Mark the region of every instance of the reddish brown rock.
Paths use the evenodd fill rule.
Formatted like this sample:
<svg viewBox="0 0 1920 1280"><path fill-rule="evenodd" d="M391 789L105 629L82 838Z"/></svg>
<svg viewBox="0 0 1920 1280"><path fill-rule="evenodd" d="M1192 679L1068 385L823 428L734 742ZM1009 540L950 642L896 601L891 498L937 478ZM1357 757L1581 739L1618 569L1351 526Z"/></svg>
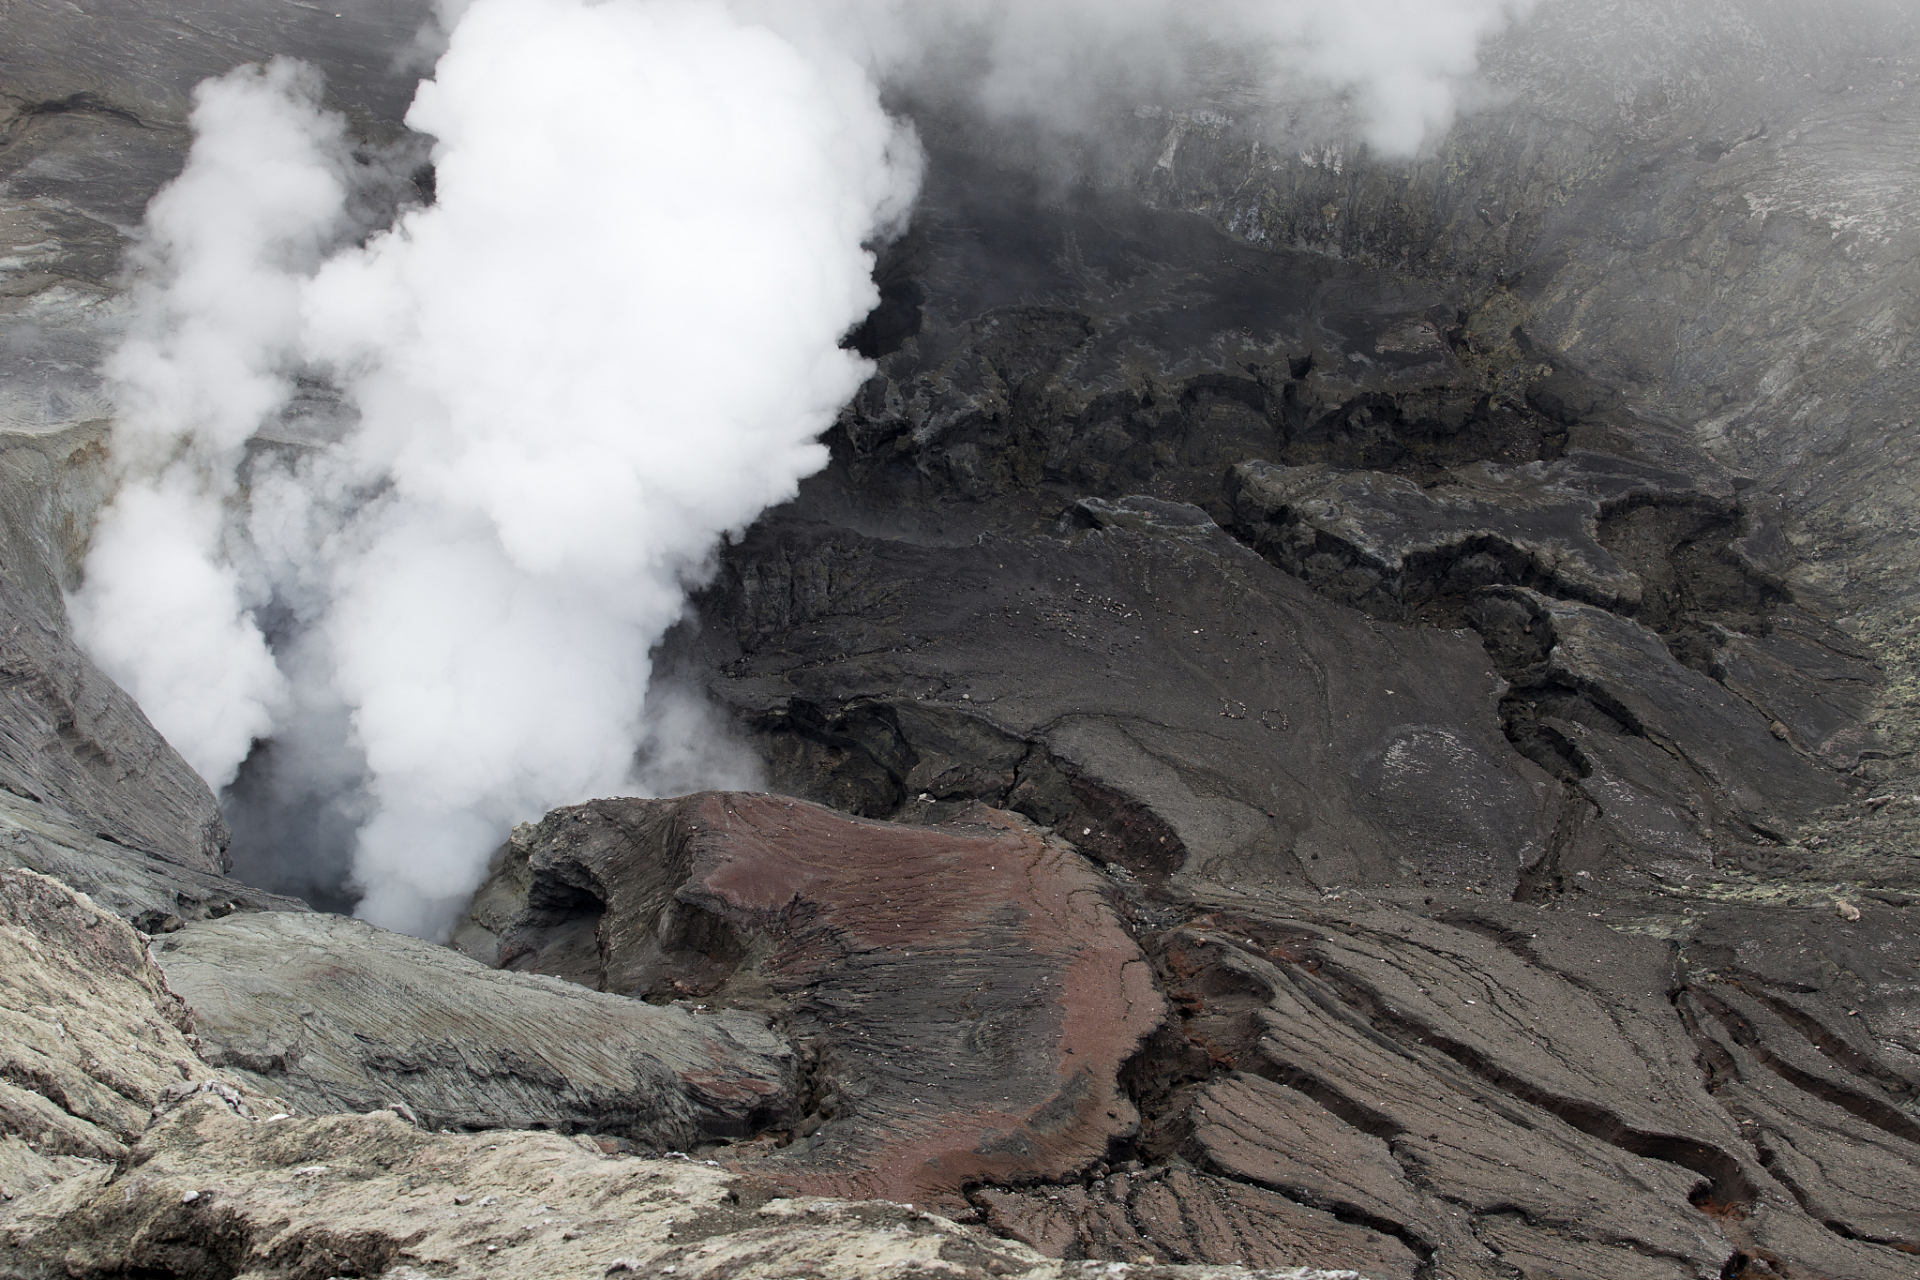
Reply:
<svg viewBox="0 0 1920 1280"><path fill-rule="evenodd" d="M813 1066L807 1116L753 1162L761 1175L795 1191L958 1205L966 1185L1067 1176L1088 1168L1139 1127L1137 1111L1117 1083L1121 1066L1161 1021L1164 1007L1148 965L1109 902L1107 880L1080 856L1008 815L978 807L951 825L915 827L851 819L803 802L768 795L711 793L675 801L605 800L555 813L512 845L458 943L491 962L558 973L630 995L758 1004L777 1011Z"/></svg>

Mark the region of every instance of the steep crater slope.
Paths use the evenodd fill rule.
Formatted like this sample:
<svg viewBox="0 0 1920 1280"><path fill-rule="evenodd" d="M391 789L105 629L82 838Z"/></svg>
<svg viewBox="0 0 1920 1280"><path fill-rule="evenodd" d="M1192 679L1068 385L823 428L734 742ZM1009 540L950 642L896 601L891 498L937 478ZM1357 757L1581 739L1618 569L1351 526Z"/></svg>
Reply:
<svg viewBox="0 0 1920 1280"><path fill-rule="evenodd" d="M834 465L725 552L719 578L661 658L732 707L763 748L775 786L865 816L938 823L978 800L1023 814L1103 865L1176 1011L1127 1071L1141 1129L1076 1177L979 1183L969 1197L995 1227L1070 1256L1283 1257L1325 1227L1302 1208L1370 1233L1367 1265L1389 1275L1908 1274L1916 1242L1902 1196L1916 1162L1907 915L1920 887L1902 798L1903 672L1883 625L1898 608L1879 578L1832 586L1861 541L1810 538L1839 500L1769 454L1735 450L1666 369L1616 359L1645 304L1611 295L1574 338L1544 299L1565 261L1542 248L1536 275L1501 277L1515 258L1419 241L1391 217L1435 190L1289 153L1199 145L1233 126L1171 114L1129 174L1046 188L934 122L931 188L910 235L882 266L883 306L854 339L881 367L833 435ZM1253 164L1378 201L1373 241L1289 241L1196 193L1243 180ZM1554 206L1633 199L1604 147L1583 190L1569 177ZM1555 244L1578 242L1578 211L1559 211ZM1481 121L1455 134L1460 147L1493 146ZM1761 248L1797 262L1806 240ZM1292 209L1274 179L1265 212ZM1489 1016L1521 1038L1490 1041Z"/></svg>

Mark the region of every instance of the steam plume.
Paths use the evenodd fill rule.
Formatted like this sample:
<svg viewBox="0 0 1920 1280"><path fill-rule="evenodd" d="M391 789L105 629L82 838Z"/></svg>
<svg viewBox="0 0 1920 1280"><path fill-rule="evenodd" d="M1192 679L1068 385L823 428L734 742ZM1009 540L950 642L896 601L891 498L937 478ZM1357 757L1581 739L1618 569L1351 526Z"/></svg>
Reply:
<svg viewBox="0 0 1920 1280"><path fill-rule="evenodd" d="M298 337L301 286L346 215L344 126L339 118L318 108L319 78L298 64L278 59L264 68L247 67L198 86L191 120L197 136L185 172L152 201L137 262L143 272L134 291L135 323L104 369L119 406L114 445L122 472L120 490L94 530L85 585L69 603L75 634L107 672L132 693L159 730L213 786L228 784L255 738L266 734L286 691L223 546L237 460L247 439L289 396L288 354Z"/></svg>
<svg viewBox="0 0 1920 1280"><path fill-rule="evenodd" d="M1073 132L1099 127L1094 113L1116 93L1175 94L1207 63L1234 59L1256 93L1281 100L1344 97L1362 139L1385 157L1405 158L1450 126L1473 86L1482 44L1534 9L1534 0L1079 0L740 0L761 19L831 47L858 51L881 78L913 85L962 86L986 111Z"/></svg>
<svg viewBox="0 0 1920 1280"><path fill-rule="evenodd" d="M100 524L73 614L81 638L211 783L227 783L258 737L319 791L359 797L328 820L358 826L352 872L367 919L432 937L449 927L507 826L560 804L651 785L694 786L728 770L686 742L703 733L698 704L649 687L648 650L676 617L721 532L742 527L826 460L817 438L869 370L838 343L875 303L870 246L903 219L917 184L917 148L879 105L877 78L945 77L950 46L979 54L959 78L990 112L1051 119L1090 99L1086 61L1130 84L1178 75L1174 50L1204 34L1252 47L1266 71L1347 93L1375 146L1403 153L1449 121L1480 42L1526 0L1380 0L1326 7L1289 0L1052 0L807 0L444 0L449 38L407 121L434 141L436 199L345 250L352 193L342 123L319 107L317 78L287 61L239 71L201 87L188 169L152 205L135 329L108 368L122 404L116 449L127 476ZM287 406L294 370L332 383L347 411L328 442L302 450L245 452L249 437ZM272 607L272 654L254 617Z"/></svg>

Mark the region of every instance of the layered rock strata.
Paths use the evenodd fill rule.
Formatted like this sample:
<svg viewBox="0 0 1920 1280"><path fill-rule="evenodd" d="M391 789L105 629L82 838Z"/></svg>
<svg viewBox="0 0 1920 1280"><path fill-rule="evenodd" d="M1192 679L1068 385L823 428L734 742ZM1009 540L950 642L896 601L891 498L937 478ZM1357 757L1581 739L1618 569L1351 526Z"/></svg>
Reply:
<svg viewBox="0 0 1920 1280"><path fill-rule="evenodd" d="M518 968L561 973L625 995L771 1009L806 1062L805 1098L788 1126L767 1136L757 1174L806 1194L887 1195L957 1209L967 1186L1010 1179L1070 1176L1138 1132L1139 1115L1119 1084L1119 1070L1160 1022L1164 1007L1147 962L1107 897L1106 878L1071 850L1009 816L978 808L941 827L868 823L781 796L719 793L672 801L604 801L557 812L515 839L457 944Z"/></svg>
<svg viewBox="0 0 1920 1280"><path fill-rule="evenodd" d="M107 1171L124 1158L164 1101L203 1086L232 1087L199 1058L191 1037L191 1016L147 958L142 937L113 913L49 878L30 872L0 869L0 1115L0 1197L11 1200L76 1174Z"/></svg>
<svg viewBox="0 0 1920 1280"><path fill-rule="evenodd" d="M1065 1264L903 1204L781 1197L763 1183L689 1160L646 1160L608 1153L587 1138L511 1131L466 1135L422 1130L399 1105L367 1113L293 1117L240 1073L217 1073L198 1057L185 1006L170 993L135 931L79 894L32 872L0 871L0 1012L5 1082L0 1084L0 1272L10 1277L247 1276L284 1280L329 1276L546 1278L562 1274L769 1277L804 1273L834 1280L897 1272L971 1280L999 1277L1063 1280L1119 1275L1151 1280L1360 1280L1353 1270L1248 1271L1238 1268ZM280 922L315 927L318 918L300 915ZM670 1023L685 1012L644 1009ZM495 975L494 990L512 987L510 975Z"/></svg>
<svg viewBox="0 0 1920 1280"><path fill-rule="evenodd" d="M1854 913L1683 905L1689 932L1669 941L1627 902L1569 891L1593 911L1492 902L1438 910L1390 893L1243 892L1192 899L1118 869L1077 881L1128 926L1116 953L1148 964L1168 1003L1138 1048L1065 1057L1055 1033L1112 1006L1029 956L1033 935L1005 931L984 948L929 940L934 910L1012 925L1011 895L904 891L864 850L921 884L993 885L994 874L929 872L914 848L956 851L988 814L950 830L854 822L782 798L718 796L674 802L605 802L556 813L507 849L462 941L507 963L711 1003L785 1008L784 1026L812 1056L815 1107L800 1125L709 1153L778 1186L807 1186L827 1158L844 1184L911 1181L928 1198L962 1192L989 1225L1057 1256L1283 1266L1336 1255L1371 1276L1711 1276L1763 1265L1823 1275L1904 1276L1920 1225L1901 1197L1920 1173L1919 1074L1901 1050L1920 961L1903 914L1876 903ZM1013 1142L966 1103L983 1092L1023 1089L1034 1065L1118 1064L1110 1109L1103 1143ZM980 1144L913 1171L931 1125ZM1794 936L1754 938L1746 961L1722 939L1790 926ZM1758 968L1782 943L1798 966ZM833 850L830 871L808 850Z"/></svg>
<svg viewBox="0 0 1920 1280"><path fill-rule="evenodd" d="M328 914L244 913L186 926L155 941L155 957L170 987L192 1006L204 1058L308 1115L401 1106L427 1128L524 1128L613 1135L659 1150L681 1150L703 1141L740 1138L790 1120L797 1103L793 1052L760 1015L742 1011L696 1013L681 1005L658 1007L590 992L556 979L492 971L445 948Z"/></svg>

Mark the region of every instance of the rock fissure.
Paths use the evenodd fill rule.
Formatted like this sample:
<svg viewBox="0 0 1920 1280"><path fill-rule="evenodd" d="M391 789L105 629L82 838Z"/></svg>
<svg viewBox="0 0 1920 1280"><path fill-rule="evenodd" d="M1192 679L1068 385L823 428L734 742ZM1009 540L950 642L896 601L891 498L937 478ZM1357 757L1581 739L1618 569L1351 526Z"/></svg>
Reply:
<svg viewBox="0 0 1920 1280"><path fill-rule="evenodd" d="M1843 1081L1809 1071L1772 1051L1754 1031L1748 1019L1704 987L1691 986L1687 993L1723 1026L1731 1037L1759 1063L1774 1074L1808 1093L1845 1110L1899 1138L1920 1145L1920 1122L1891 1102L1860 1089L1849 1088Z"/></svg>

